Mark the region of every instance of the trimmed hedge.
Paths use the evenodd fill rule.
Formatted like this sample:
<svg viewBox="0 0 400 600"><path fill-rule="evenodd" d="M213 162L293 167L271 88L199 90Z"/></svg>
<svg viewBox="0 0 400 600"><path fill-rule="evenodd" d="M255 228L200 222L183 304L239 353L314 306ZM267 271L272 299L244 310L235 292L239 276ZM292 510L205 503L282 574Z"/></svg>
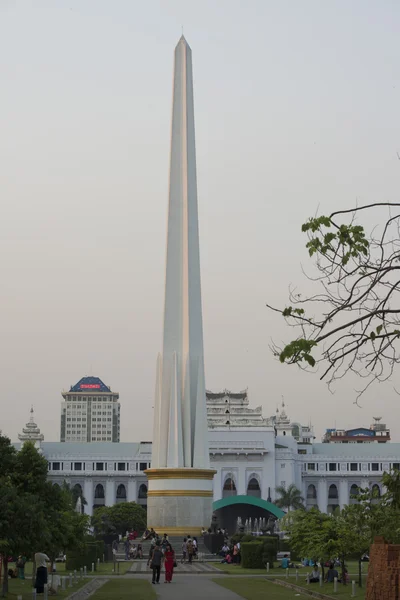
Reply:
<svg viewBox="0 0 400 600"><path fill-rule="evenodd" d="M240 541L245 543L250 542L252 542L258 539L254 536L250 534L244 534Z"/></svg>
<svg viewBox="0 0 400 600"><path fill-rule="evenodd" d="M254 569L259 569L264 568L263 559L263 544L258 541L254 541L252 542L247 542L241 543L241 564L243 568Z"/></svg>
<svg viewBox="0 0 400 600"><path fill-rule="evenodd" d="M74 552L70 551L67 552L66 569L68 571L78 570L86 566L89 572L94 562L94 569L97 570L97 560L98 558L102 559L104 545L102 541L97 542L93 542L86 544L85 548L81 551Z"/></svg>
<svg viewBox="0 0 400 600"><path fill-rule="evenodd" d="M278 544L278 538L270 536L263 538L263 553L262 557L264 565L266 565L267 561L272 569L274 561L276 561Z"/></svg>
<svg viewBox="0 0 400 600"><path fill-rule="evenodd" d="M267 561L272 569L276 560L278 539L273 536L266 536L264 537L253 538L253 541L249 542L241 542L241 563L243 568L256 569L261 569L266 567Z"/></svg>

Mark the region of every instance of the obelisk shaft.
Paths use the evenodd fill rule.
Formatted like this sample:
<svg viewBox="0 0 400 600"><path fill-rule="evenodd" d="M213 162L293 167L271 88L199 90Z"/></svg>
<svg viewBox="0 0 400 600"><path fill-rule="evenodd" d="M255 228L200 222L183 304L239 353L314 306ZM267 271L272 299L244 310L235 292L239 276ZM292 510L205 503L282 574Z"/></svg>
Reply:
<svg viewBox="0 0 400 600"><path fill-rule="evenodd" d="M155 416L152 467L209 467L206 412L201 294L195 139L192 64L191 49L182 35L175 50L170 168L168 225L163 346L161 374L155 407L160 413Z"/></svg>

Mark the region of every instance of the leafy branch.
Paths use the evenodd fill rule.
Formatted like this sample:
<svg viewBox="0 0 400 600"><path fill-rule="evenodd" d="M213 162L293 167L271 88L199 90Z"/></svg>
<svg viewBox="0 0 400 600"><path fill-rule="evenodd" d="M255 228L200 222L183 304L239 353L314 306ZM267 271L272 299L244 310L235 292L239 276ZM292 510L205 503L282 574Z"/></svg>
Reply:
<svg viewBox="0 0 400 600"><path fill-rule="evenodd" d="M315 265L317 276L306 275L307 279L320 289L313 295L304 297L292 288L289 294L289 303L283 310L267 304L269 309L280 313L297 332L295 339L282 346L273 344L272 352L283 363L296 364L302 368L322 368L320 378L326 380L329 385L352 371L365 381L359 395L363 393L373 381L385 381L391 377L395 365L399 362L400 314L399 302L400 280L400 203L375 203L347 210L334 212L330 215L311 218L302 225L302 230L307 236L306 248ZM356 221L360 214L370 211L376 219L376 210L380 224L368 236L364 227ZM340 218L350 219L346 222L339 222Z"/></svg>

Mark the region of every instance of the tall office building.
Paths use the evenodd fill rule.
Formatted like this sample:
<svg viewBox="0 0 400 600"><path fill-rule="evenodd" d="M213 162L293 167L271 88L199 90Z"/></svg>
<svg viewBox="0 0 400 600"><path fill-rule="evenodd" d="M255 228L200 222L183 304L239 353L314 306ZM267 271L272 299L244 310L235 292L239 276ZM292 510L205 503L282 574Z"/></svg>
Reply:
<svg viewBox="0 0 400 600"><path fill-rule="evenodd" d="M83 378L67 392L61 392L64 400L61 404L61 425L60 442L120 442L120 411L119 394L113 391L102 382L100 378L91 376Z"/></svg>

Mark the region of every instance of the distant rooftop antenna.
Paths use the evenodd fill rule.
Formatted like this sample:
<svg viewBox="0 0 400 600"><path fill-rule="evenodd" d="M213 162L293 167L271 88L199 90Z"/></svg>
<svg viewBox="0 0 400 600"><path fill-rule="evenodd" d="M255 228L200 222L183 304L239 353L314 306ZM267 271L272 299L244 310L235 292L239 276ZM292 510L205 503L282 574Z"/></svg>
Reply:
<svg viewBox="0 0 400 600"><path fill-rule="evenodd" d="M382 417L381 416L379 417L373 417L374 421L379 423L381 421Z"/></svg>

